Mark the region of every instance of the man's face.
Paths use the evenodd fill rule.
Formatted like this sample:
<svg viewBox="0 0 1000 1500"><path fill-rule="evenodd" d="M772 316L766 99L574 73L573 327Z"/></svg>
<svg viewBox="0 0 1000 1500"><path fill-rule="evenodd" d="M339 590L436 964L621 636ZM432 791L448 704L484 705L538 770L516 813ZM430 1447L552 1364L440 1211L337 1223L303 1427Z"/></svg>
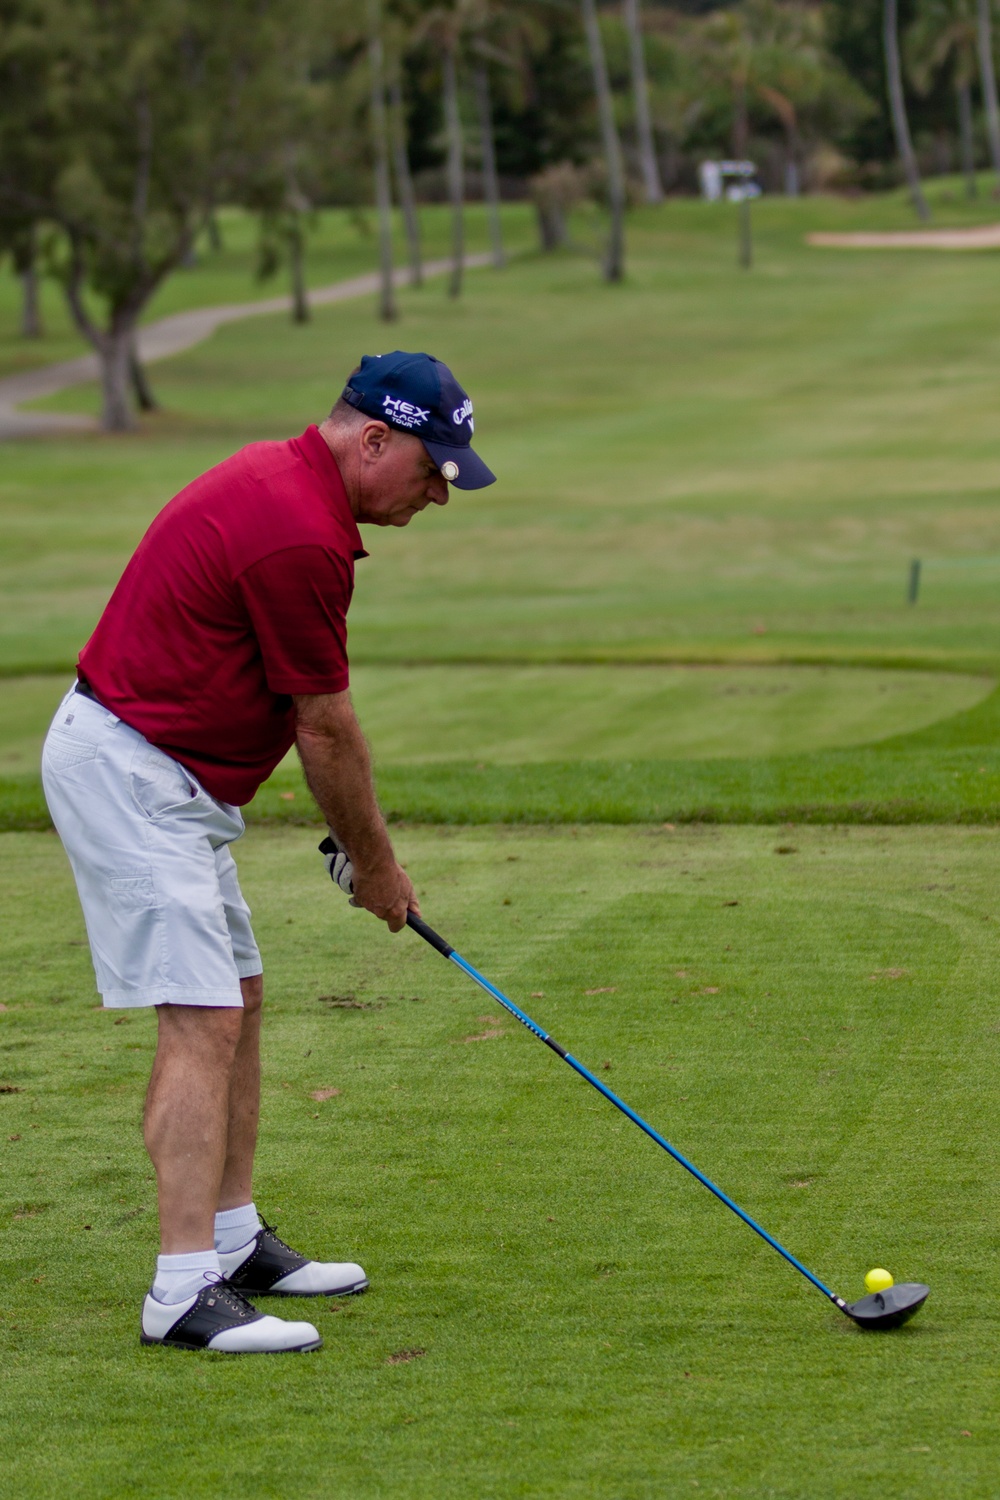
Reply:
<svg viewBox="0 0 1000 1500"><path fill-rule="evenodd" d="M418 437L374 420L365 424L359 435L359 486L357 520L381 526L405 527L417 513L431 504L446 505L449 498L448 483Z"/></svg>

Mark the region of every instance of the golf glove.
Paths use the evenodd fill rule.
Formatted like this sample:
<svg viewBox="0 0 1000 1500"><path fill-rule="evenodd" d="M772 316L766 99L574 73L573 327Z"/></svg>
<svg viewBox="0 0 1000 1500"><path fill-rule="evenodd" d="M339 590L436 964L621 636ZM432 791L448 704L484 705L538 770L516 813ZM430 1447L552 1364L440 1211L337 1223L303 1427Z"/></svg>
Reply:
<svg viewBox="0 0 1000 1500"><path fill-rule="evenodd" d="M346 895L353 896L353 866L347 852L339 842L333 830L328 830L328 835L318 847L331 879Z"/></svg>

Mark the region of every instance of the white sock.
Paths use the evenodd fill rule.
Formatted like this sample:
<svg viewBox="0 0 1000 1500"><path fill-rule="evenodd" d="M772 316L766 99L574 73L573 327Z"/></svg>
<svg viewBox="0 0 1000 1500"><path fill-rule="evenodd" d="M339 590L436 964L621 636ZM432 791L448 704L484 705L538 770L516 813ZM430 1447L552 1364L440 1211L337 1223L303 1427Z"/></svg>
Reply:
<svg viewBox="0 0 1000 1500"><path fill-rule="evenodd" d="M208 1279L221 1278L221 1269L217 1250L204 1250L185 1254L161 1255L157 1256L157 1268L152 1287L153 1296L159 1301L166 1304L178 1303L197 1294L205 1286Z"/></svg>
<svg viewBox="0 0 1000 1500"><path fill-rule="evenodd" d="M255 1205L251 1203L237 1208L220 1212L215 1215L214 1239L216 1251L221 1254L230 1254L248 1244L262 1227Z"/></svg>

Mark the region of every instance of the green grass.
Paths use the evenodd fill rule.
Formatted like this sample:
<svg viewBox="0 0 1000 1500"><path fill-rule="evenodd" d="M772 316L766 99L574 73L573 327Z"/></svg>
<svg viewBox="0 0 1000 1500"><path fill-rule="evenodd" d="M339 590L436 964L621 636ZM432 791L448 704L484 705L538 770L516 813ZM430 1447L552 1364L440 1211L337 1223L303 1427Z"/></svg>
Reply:
<svg viewBox="0 0 1000 1500"><path fill-rule="evenodd" d="M627 284L604 287L589 254L519 255L505 273L473 272L461 303L449 303L439 283L402 295L403 319L389 332L375 322L370 299L321 311L306 329L278 317L249 320L155 369L165 410L127 440L90 436L7 444L0 486L0 674L67 672L148 520L184 482L249 439L293 432L323 413L359 352L398 342L448 357L475 395L480 447L502 478L494 490L463 496L402 534L372 533L350 622L355 666L383 668L394 691L367 694L385 797L396 816L458 820L717 818L987 819L998 815L994 761L979 719L957 716L974 734L946 764L934 746L898 736L955 712L943 678L933 714L868 715L881 671L998 675L1000 512L997 501L1000 291L995 256L813 250L803 242L809 228L903 227L909 212L899 194L876 200L768 200L754 207L757 256L751 275L735 269L730 207L679 201L632 215ZM834 693L794 694L755 719L737 693L720 705L704 695L635 695L625 665L685 663L866 668ZM251 227L237 215L227 227L227 252L169 283L170 306L250 294ZM0 815L7 828L45 821L40 797L9 762ZM254 813L302 816L301 785L282 772ZM364 244L343 216L331 216L320 237L334 266ZM564 672L536 714L528 668L600 664L591 676ZM940 223L993 217L988 201L969 212L947 182L935 186ZM925 564L919 605L904 601L911 557ZM528 210L515 206L508 217L515 249L531 235ZM81 410L95 394L68 391L47 405ZM597 232L593 218L577 226L581 241ZM444 230L443 216L427 211L432 234Z"/></svg>
<svg viewBox="0 0 1000 1500"><path fill-rule="evenodd" d="M841 821L854 822L995 821L1000 815L1000 755L996 750L1000 701L990 679L957 674L800 667L477 667L448 665L402 668L372 665L355 671L353 694L373 747L382 799L389 819L431 822ZM44 675L0 679L0 828L45 828L49 823L37 770L42 737L69 679ZM293 752L249 808L252 820L314 821L317 816Z"/></svg>
<svg viewBox="0 0 1000 1500"><path fill-rule="evenodd" d="M137 1309L155 1252L154 1197L137 1118L154 1039L150 1015L100 1015L69 870L52 835L3 836L0 1052L2 1178L5 1473L10 1490L26 1497L296 1495L325 1500L647 1499L686 1496L939 1500L992 1493L1000 1451L996 1398L998 1158L995 1133L969 1125L997 1114L1000 1050L994 994L996 832L953 830L636 830L401 830L398 842L434 924L843 1295L857 1297L870 1264L933 1286L920 1318L895 1336L864 1336L550 1054L412 936L394 938L332 896L305 832L255 829L238 852L268 971L264 1125L257 1198L293 1242L365 1263L373 1291L353 1304L292 1304L319 1321L327 1346L315 1359L229 1362L140 1350ZM319 996L353 996L365 1009L333 1008ZM423 1356L392 1366L389 1356L417 1348Z"/></svg>
<svg viewBox="0 0 1000 1500"><path fill-rule="evenodd" d="M10 606L0 637L0 664L23 667L70 662L143 526L173 490L242 441L296 431L324 410L359 352L399 340L449 357L475 395L480 446L502 477L495 491L464 497L404 534L374 537L352 617L355 651L367 659L544 658L611 654L634 658L825 659L992 665L1000 567L995 421L1000 297L993 255L851 254L806 249L801 234L844 206L771 204L760 208L760 263L750 276L735 271L728 236L707 224L708 206L676 204L635 216L629 284L605 288L588 258L524 259L502 274L476 272L457 307L435 286L403 297L403 322L387 334L365 300L321 312L307 329L293 329L281 318L251 320L158 367L156 380L168 409L133 440L94 438L12 445L5 454L4 503L11 539L2 585ZM904 604L910 556L927 562L921 605ZM79 408L79 392L48 403Z"/></svg>
<svg viewBox="0 0 1000 1500"><path fill-rule="evenodd" d="M289 294L287 269L262 282L257 276L257 230L253 218L236 209L221 209L219 217L223 246L214 252L205 237L198 246L196 263L167 278L144 311L143 323L192 308L253 301ZM0 269L0 378L35 366L91 351L70 320L62 291L56 283L42 279L41 288L44 337L25 341L19 332L21 290L8 260ZM306 265L307 284L314 289L373 270L378 262L374 214L353 215L345 210L320 211L309 234ZM424 253L427 261L448 255L449 211L435 206L420 211ZM507 211L507 236L513 248L524 246L532 235L528 209L514 206ZM472 204L467 212L468 253L486 250L489 242L483 210ZM401 227L396 223L396 264L407 265Z"/></svg>
<svg viewBox="0 0 1000 1500"><path fill-rule="evenodd" d="M136 1315L155 1249L154 1197L137 1121L153 1045L152 1017L100 1015L70 872L51 832L0 835L0 1111L4 1474L24 1497L296 1495L334 1500L658 1500L700 1494L755 1500L941 1500L993 1493L1000 1449L996 1402L998 1158L994 1135L1000 1038L994 1007L997 838L1000 819L1000 473L997 256L807 250L808 228L909 227L913 218L899 193L877 200L755 204L756 269L736 272L730 207L678 202L631 217L628 284L604 288L588 255L519 256L503 275L474 273L458 306L436 284L403 296L402 322L385 331L367 300L319 312L308 328L256 318L153 370L166 410L124 441L92 435L5 444L0 482L0 828L47 828L34 760L45 720L133 545L169 495L246 440L295 432L324 412L359 353L400 343L447 357L474 395L480 447L502 480L397 534L373 534L351 617L356 696L377 753L380 794L431 921L846 1297L873 1264L933 1286L918 1320L887 1339L861 1335L706 1194L414 937L395 938L333 897L312 844L315 814L295 768L282 768L257 798L239 865L269 974L260 1202L294 1243L365 1262L374 1290L353 1304L302 1304L328 1341L312 1359L228 1363L139 1350ZM170 282L155 312L253 296L250 225L233 216L225 254ZM371 250L342 216L328 217L312 282L358 271ZM933 185L937 223L994 218L943 183ZM0 332L0 370L39 357ZM920 604L904 602L911 557L925 562ZM54 314L47 358L76 349ZM526 209L509 214L515 247L531 232ZM92 410L87 389L48 405ZM14 306L0 279L0 327Z"/></svg>

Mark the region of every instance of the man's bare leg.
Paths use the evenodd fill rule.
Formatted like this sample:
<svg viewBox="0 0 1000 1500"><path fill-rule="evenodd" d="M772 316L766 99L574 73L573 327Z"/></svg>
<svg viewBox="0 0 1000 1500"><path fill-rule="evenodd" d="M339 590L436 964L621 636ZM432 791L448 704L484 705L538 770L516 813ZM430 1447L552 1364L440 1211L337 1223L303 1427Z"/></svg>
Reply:
<svg viewBox="0 0 1000 1500"><path fill-rule="evenodd" d="M221 1211L241 1207L252 1202L252 1174L258 1127L260 1102L260 1038L263 977L258 975L240 981L244 1004L240 1037L230 1078L228 1102L227 1150L217 1207Z"/></svg>
<svg viewBox="0 0 1000 1500"><path fill-rule="evenodd" d="M161 1004L158 1008L158 1046L145 1106L144 1137L157 1177L162 1254L181 1254L214 1249L214 1223L226 1161L230 1088L244 1017L241 1009Z"/></svg>

